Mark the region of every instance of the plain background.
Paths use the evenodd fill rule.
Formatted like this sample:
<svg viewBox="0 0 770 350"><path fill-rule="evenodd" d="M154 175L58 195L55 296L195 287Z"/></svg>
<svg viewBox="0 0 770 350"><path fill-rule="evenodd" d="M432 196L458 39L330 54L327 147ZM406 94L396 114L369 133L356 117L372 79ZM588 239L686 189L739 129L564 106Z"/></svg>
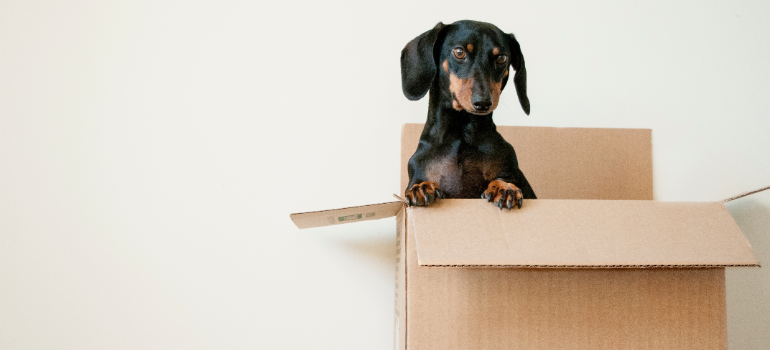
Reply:
<svg viewBox="0 0 770 350"><path fill-rule="evenodd" d="M289 221L290 213L383 202L399 192L400 125L424 122L428 101L408 102L400 90L399 55L406 42L440 22L473 19L489 22L518 36L526 59L532 115L524 115L510 87L493 116L498 125L633 128L652 128L656 201L715 201L770 184L770 4L766 1L605 1L557 2L479 1L283 2L237 1L0 1L0 349L392 349L395 234L394 219L301 231ZM770 268L728 269L728 333L730 349L770 349ZM770 191L727 204L763 262L770 263Z"/></svg>

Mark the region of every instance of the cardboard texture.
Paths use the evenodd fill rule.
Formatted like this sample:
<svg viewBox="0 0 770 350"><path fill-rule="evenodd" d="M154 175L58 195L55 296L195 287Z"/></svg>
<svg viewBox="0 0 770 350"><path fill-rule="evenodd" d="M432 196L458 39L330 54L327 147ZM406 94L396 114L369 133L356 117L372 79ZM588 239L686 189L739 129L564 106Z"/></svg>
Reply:
<svg viewBox="0 0 770 350"><path fill-rule="evenodd" d="M290 217L297 227L301 229L342 224L354 222L381 219L395 216L399 211L403 209L403 203L398 201L377 204L314 212L290 214Z"/></svg>
<svg viewBox="0 0 770 350"><path fill-rule="evenodd" d="M721 202L688 203L612 200L526 200L521 210L500 210L481 199L474 200L449 199L440 201L433 207L415 207L409 209L414 225L419 266L512 267L681 267L759 266L750 245Z"/></svg>
<svg viewBox="0 0 770 350"><path fill-rule="evenodd" d="M407 314L406 309L406 293L407 295L405 256L407 251L406 246L406 211L403 210L398 213L396 220L396 272L395 295L395 323L394 327L395 335L394 343L395 349L406 349L406 318Z"/></svg>
<svg viewBox="0 0 770 350"><path fill-rule="evenodd" d="M429 208L406 208L401 201L292 215L292 219L299 228L331 225L396 216L395 348L400 350L457 349L717 349L727 348L724 266L759 266L750 246L722 203L652 202L651 130L518 127L497 127L501 134L515 147L521 167L540 199L525 201L522 209L501 210L481 199L444 199ZM423 124L406 124L402 131L401 191L407 186L406 163L416 148Z"/></svg>

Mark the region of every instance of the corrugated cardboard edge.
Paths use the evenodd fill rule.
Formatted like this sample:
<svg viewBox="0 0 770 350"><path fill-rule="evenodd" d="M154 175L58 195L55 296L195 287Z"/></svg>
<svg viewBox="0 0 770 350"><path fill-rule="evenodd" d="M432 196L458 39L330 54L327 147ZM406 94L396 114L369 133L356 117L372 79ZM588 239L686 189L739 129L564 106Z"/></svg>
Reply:
<svg viewBox="0 0 770 350"><path fill-rule="evenodd" d="M726 264L722 265L706 264L692 265L688 264L678 265L425 265L421 264L420 267L460 268L510 268L533 269L640 269L673 268L713 268L736 267L762 267L758 262L757 264Z"/></svg>
<svg viewBox="0 0 770 350"><path fill-rule="evenodd" d="M396 272L396 296L395 325L394 329L395 333L394 346L394 350L405 350L407 337L408 325L407 298L408 298L407 289L408 274L407 263L407 211L402 209L398 213L396 217L397 247Z"/></svg>

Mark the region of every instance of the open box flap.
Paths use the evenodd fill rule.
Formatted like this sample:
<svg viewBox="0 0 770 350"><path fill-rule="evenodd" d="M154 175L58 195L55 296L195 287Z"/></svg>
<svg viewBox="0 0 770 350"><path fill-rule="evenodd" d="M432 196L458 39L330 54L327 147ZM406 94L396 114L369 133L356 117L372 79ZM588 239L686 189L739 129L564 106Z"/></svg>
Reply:
<svg viewBox="0 0 770 350"><path fill-rule="evenodd" d="M479 267L595 267L599 268L760 266L750 245L722 203L716 202L667 202L624 200L525 200L522 209L500 210L483 199L444 199L430 207L412 207L408 216L414 224L418 262L421 266Z"/></svg>
<svg viewBox="0 0 770 350"><path fill-rule="evenodd" d="M395 216L404 205L402 201L393 201L384 203L344 208L302 213L295 213L290 215L291 219L297 227L301 229L326 226L386 218Z"/></svg>

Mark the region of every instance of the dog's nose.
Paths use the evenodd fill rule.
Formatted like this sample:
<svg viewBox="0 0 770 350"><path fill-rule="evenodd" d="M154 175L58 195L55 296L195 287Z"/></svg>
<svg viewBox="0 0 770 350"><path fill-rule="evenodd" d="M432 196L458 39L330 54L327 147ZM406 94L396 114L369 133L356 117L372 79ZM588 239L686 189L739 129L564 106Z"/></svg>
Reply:
<svg viewBox="0 0 770 350"><path fill-rule="evenodd" d="M491 107L492 103L492 102L490 98L482 98L476 99L474 98L472 102L473 105L476 110L481 111L486 111Z"/></svg>

